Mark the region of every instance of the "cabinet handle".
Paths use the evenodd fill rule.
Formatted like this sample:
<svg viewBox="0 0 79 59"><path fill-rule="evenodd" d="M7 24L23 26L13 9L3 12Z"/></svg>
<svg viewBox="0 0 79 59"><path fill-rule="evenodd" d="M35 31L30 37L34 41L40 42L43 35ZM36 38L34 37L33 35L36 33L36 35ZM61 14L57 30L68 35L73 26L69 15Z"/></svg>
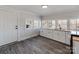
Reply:
<svg viewBox="0 0 79 59"><path fill-rule="evenodd" d="M18 26L16 26L16 29L18 29Z"/></svg>

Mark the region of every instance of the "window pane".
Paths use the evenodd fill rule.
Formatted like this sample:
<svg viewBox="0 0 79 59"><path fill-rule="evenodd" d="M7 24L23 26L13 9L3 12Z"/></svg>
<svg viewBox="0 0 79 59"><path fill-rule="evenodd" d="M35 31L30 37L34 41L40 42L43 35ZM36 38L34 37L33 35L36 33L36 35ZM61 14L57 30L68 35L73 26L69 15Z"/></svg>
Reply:
<svg viewBox="0 0 79 59"><path fill-rule="evenodd" d="M79 32L79 19L77 19L77 29Z"/></svg>
<svg viewBox="0 0 79 59"><path fill-rule="evenodd" d="M75 24L71 24L70 26L70 30L76 30L76 25Z"/></svg>
<svg viewBox="0 0 79 59"><path fill-rule="evenodd" d="M42 28L46 28L47 27L47 23L46 20L42 20L42 26L41 24Z"/></svg>
<svg viewBox="0 0 79 59"><path fill-rule="evenodd" d="M55 29L56 27L56 25L55 20L52 20L52 29Z"/></svg>
<svg viewBox="0 0 79 59"><path fill-rule="evenodd" d="M76 30L76 19L71 19L70 22L70 30Z"/></svg>
<svg viewBox="0 0 79 59"><path fill-rule="evenodd" d="M42 20L42 28L53 29L55 29L55 20Z"/></svg>
<svg viewBox="0 0 79 59"><path fill-rule="evenodd" d="M58 29L67 30L67 20L58 20L58 24L57 27Z"/></svg>
<svg viewBox="0 0 79 59"><path fill-rule="evenodd" d="M34 28L38 28L39 27L38 20L34 20Z"/></svg>
<svg viewBox="0 0 79 59"><path fill-rule="evenodd" d="M50 29L52 28L52 20L47 20L47 28Z"/></svg>
<svg viewBox="0 0 79 59"><path fill-rule="evenodd" d="M52 26L52 20L42 20L42 28L45 28L50 29Z"/></svg>

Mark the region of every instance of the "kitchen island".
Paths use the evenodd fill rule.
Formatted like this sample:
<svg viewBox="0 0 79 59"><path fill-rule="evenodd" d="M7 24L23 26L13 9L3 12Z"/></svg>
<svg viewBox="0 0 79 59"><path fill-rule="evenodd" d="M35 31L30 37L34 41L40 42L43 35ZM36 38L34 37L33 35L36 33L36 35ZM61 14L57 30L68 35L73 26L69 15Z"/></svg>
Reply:
<svg viewBox="0 0 79 59"><path fill-rule="evenodd" d="M75 53L75 54L79 53L79 31L71 31L71 37L70 44L71 54Z"/></svg>

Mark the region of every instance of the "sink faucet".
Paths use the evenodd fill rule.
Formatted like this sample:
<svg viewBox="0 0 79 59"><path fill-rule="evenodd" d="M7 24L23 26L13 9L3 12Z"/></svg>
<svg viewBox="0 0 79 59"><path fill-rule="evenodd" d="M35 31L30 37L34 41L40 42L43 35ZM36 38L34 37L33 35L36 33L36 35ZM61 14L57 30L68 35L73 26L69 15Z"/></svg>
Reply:
<svg viewBox="0 0 79 59"><path fill-rule="evenodd" d="M62 29L59 23L59 29L61 30Z"/></svg>

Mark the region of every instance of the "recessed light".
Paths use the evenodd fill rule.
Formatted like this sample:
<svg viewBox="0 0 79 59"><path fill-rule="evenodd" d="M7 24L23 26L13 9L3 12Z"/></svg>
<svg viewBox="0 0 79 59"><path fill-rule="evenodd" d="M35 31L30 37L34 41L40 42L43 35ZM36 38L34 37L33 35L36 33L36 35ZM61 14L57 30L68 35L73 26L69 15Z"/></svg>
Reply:
<svg viewBox="0 0 79 59"><path fill-rule="evenodd" d="M45 5L40 6L43 8L47 8L49 6Z"/></svg>

